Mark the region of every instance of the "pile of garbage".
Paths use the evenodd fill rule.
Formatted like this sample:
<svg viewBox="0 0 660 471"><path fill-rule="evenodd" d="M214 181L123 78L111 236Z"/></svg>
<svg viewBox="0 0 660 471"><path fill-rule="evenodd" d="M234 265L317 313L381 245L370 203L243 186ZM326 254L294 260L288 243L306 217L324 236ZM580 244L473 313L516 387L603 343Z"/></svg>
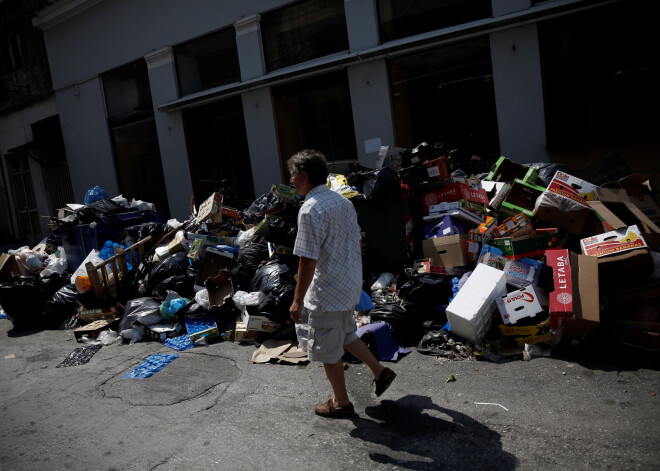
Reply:
<svg viewBox="0 0 660 471"><path fill-rule="evenodd" d="M413 150L383 146L374 169L353 165L347 175L330 174L327 185L354 203L361 223L368 217L401 228L402 244L389 242L388 253L379 253L378 237L391 236L368 230L363 243L364 279L363 296L354 318L367 345L375 352L383 348L382 326L396 346L416 347L417 352L450 360L485 359L515 355L526 358L549 351L561 342L576 342L606 330L621 341L649 349L660 349L660 253L660 216L647 175L634 174L614 152L596 165L580 171L549 163L522 165L501 156L492 163L447 147L422 143ZM293 251L301 199L290 186L276 184L244 210L223 206L220 191L209 196L185 221L168 220L149 203L110 197L98 187L89 191L84 205L70 205L51 218L52 234L36 247L12 250L0 257L0 305L16 329L72 328L78 342L101 344L158 341L178 351L219 341L252 342L291 342L304 351L305 330L290 323L289 310L295 289L298 260ZM373 211L391 202L401 203L405 214Z"/></svg>

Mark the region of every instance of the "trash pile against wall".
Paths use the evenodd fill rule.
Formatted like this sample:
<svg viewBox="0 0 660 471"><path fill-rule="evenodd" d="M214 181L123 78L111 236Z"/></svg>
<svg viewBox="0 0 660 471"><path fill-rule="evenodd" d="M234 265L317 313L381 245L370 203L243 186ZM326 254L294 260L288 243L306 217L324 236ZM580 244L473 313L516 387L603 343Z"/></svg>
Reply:
<svg viewBox="0 0 660 471"><path fill-rule="evenodd" d="M614 153L592 168L576 170L553 164L520 165L502 156L491 165L477 158L464 159L457 151L420 144L415 150L383 147L374 170L355 165L347 175L330 174L327 185L354 203L363 235L363 297L356 309L356 322L364 342L382 359L393 361L410 346L420 353L453 360L510 356L528 358L564 342L573 342L605 332L624 342L648 349L660 349L660 253L660 213L645 175L632 174ZM0 262L0 304L16 329L72 328L77 341L93 345L128 344L143 341L159 342L180 351L225 340L260 344L256 361L301 362L306 330L290 322L289 310L295 289L298 260L293 251L301 200L290 186L274 184L270 191L242 210L223 206L221 193L211 195L183 222L167 220L151 204L110 197L101 189L91 189L84 205L70 205L51 218L52 235L34 248L23 247L2 255Z"/></svg>

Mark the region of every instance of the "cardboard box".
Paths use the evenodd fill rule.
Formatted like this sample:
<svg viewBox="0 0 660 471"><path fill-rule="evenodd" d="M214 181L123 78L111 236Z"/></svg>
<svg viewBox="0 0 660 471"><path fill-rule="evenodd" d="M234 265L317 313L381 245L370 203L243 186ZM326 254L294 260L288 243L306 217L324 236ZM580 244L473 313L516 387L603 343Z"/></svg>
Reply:
<svg viewBox="0 0 660 471"><path fill-rule="evenodd" d="M488 244L483 244L478 260L478 264L483 264L503 271L505 266L508 261L503 255L501 250Z"/></svg>
<svg viewBox="0 0 660 471"><path fill-rule="evenodd" d="M642 212L646 216L656 225L660 225L660 208L653 198L652 193L655 190L651 188L650 178L654 175L650 173L634 173L618 181L617 184L626 191L631 200Z"/></svg>
<svg viewBox="0 0 660 471"><path fill-rule="evenodd" d="M571 289L573 316L565 319L564 324L561 328L563 340L580 340L598 329L600 321L600 292L598 262L597 258L569 252L571 272Z"/></svg>
<svg viewBox="0 0 660 471"><path fill-rule="evenodd" d="M578 203L588 207L587 201L597 200L597 186L561 171L557 171L547 188L548 191L551 191L573 200Z"/></svg>
<svg viewBox="0 0 660 471"><path fill-rule="evenodd" d="M529 317L533 317L544 311L544 306L547 306L547 298L541 289L532 285L530 285L509 293L505 296L495 299L504 324L514 324L521 319Z"/></svg>
<svg viewBox="0 0 660 471"><path fill-rule="evenodd" d="M435 237L440 237L457 234L465 234L469 233L470 227L457 218L450 216L442 216L440 219L428 225L424 228L423 239L427 239Z"/></svg>
<svg viewBox="0 0 660 471"><path fill-rule="evenodd" d="M626 228L612 231L579 240L582 252L585 255L600 257L642 248L649 248L645 241L637 226L635 225Z"/></svg>
<svg viewBox="0 0 660 471"><path fill-rule="evenodd" d="M166 339L180 336L184 333L184 329L182 325L174 323L170 324L154 324L149 326L145 326L145 336L146 338L160 342L164 342Z"/></svg>
<svg viewBox="0 0 660 471"><path fill-rule="evenodd" d="M427 258L425 259L420 259L413 262L413 270L418 273L423 273L446 274L460 277L468 271L466 268L456 267L447 267L436 265L434 265L432 259Z"/></svg>
<svg viewBox="0 0 660 471"><path fill-rule="evenodd" d="M96 320L84 326L74 329L74 336L78 342L82 342L82 338L86 337L90 339L96 339L103 330L110 329L116 329L118 326L121 319L120 315L112 318Z"/></svg>
<svg viewBox="0 0 660 471"><path fill-rule="evenodd" d="M192 343L205 337L210 340L214 339L220 336L219 330L212 314L207 313L203 315L192 315L185 318L186 331Z"/></svg>
<svg viewBox="0 0 660 471"><path fill-rule="evenodd" d="M486 190L489 200L488 208L496 213L499 213L502 203L505 199L511 189L511 184L503 182L485 181L481 181L482 188Z"/></svg>
<svg viewBox="0 0 660 471"><path fill-rule="evenodd" d="M500 210L500 219L512 217L519 213L522 213L529 217L534 217L534 211L537 198L546 190L543 187L531 184L519 179L515 179L510 190L502 204Z"/></svg>
<svg viewBox="0 0 660 471"><path fill-rule="evenodd" d="M507 284L521 288L531 285L537 287L544 264L540 261L528 258L524 258L519 261L513 260L507 260L504 269L505 275L507 280Z"/></svg>
<svg viewBox="0 0 660 471"><path fill-rule="evenodd" d="M504 257L514 260L519 260L526 257L531 258L539 257L544 254L545 250L552 248L559 248L562 243L559 232L556 228L544 228L542 229L536 229L533 234L522 236L518 238L511 237L497 238L493 239L490 244L502 251Z"/></svg>
<svg viewBox="0 0 660 471"><path fill-rule="evenodd" d="M246 326L242 321L240 316L236 320L235 335L235 340L242 343L252 343L256 341L258 336L258 331L254 330L248 330Z"/></svg>
<svg viewBox="0 0 660 471"><path fill-rule="evenodd" d="M569 252L567 249L553 249L546 251L546 264L552 269L554 290L550 292L549 297L550 328L553 330L564 324L567 319L573 316L573 298L572 275Z"/></svg>
<svg viewBox="0 0 660 471"><path fill-rule="evenodd" d="M467 249L467 258L469 262L475 262L478 260L483 242L483 235L475 229L471 229L468 235L469 237Z"/></svg>
<svg viewBox="0 0 660 471"><path fill-rule="evenodd" d="M449 175L446 165L446 156L441 157L430 161L427 161L410 167L402 168L399 172L399 176L402 182L409 185L419 185L423 183L446 179Z"/></svg>
<svg viewBox="0 0 660 471"><path fill-rule="evenodd" d="M518 345L519 347L523 348L525 344L533 345L540 343L548 343L553 344L557 342L559 336L553 332L549 330L549 323L547 318L546 320L538 324L531 326L519 326L500 324L499 326L500 330L505 337L512 337Z"/></svg>
<svg viewBox="0 0 660 471"><path fill-rule="evenodd" d="M660 229L630 198L625 189L617 188L608 188L600 187L597 191L599 202L590 202L590 205L598 212L606 215L612 213L624 224L629 225L637 225L645 232L660 233ZM619 229L623 226L616 225L616 220L610 223L614 229ZM607 216L603 217L607 220Z"/></svg>
<svg viewBox="0 0 660 471"><path fill-rule="evenodd" d="M210 277L216 276L224 269L229 269L231 266L233 258L233 254L212 247L208 247L205 252L200 267L197 278L195 282L194 289L197 291L204 289L205 281Z"/></svg>
<svg viewBox="0 0 660 471"><path fill-rule="evenodd" d="M27 269L17 256L14 254L10 254L4 253L0 255L0 271L5 270L13 275L27 276L29 273Z"/></svg>
<svg viewBox="0 0 660 471"><path fill-rule="evenodd" d="M215 192L200 205L198 211L196 221L198 224L207 220L210 219L215 223L222 222L222 216L221 212L223 196L220 192Z"/></svg>
<svg viewBox="0 0 660 471"><path fill-rule="evenodd" d="M483 221L483 214L485 214L486 210L485 206L480 206L473 203L469 203L466 199L453 202L443 202L429 207L429 215L424 217L424 221L434 221L445 216L450 216L466 224L475 225L480 225Z"/></svg>
<svg viewBox="0 0 660 471"><path fill-rule="evenodd" d="M482 264L478 264L463 286L447 307L446 312L452 333L476 345L481 344L491 326L494 311L495 299L506 295L506 283L504 272Z"/></svg>
<svg viewBox="0 0 660 471"><path fill-rule="evenodd" d="M534 212L536 218L547 224L559 228L568 233L584 237L611 230L611 228L586 200L582 202L576 201L577 197L570 198L553 191L547 190L538 198Z"/></svg>
<svg viewBox="0 0 660 471"><path fill-rule="evenodd" d="M245 326L247 330L251 330L269 332L273 332L277 330L281 325L272 321L265 316L262 316L254 314L250 314L246 308L241 313L241 319Z"/></svg>
<svg viewBox="0 0 660 471"><path fill-rule="evenodd" d="M113 319L120 315L115 307L108 308L88 309L81 307L78 311L78 316L81 321L86 323L90 323L98 320L109 319Z"/></svg>
<svg viewBox="0 0 660 471"><path fill-rule="evenodd" d="M506 219L498 226L495 228L494 237L498 238L507 237L519 237L531 233L533 228L530 219L522 213L519 213L514 216Z"/></svg>
<svg viewBox="0 0 660 471"><path fill-rule="evenodd" d="M430 206L443 202L451 202L463 199L480 204L487 205L489 201L486 191L480 188L478 189L470 188L467 184L456 182L445 186L440 189L424 194L423 201L424 210L428 212Z"/></svg>
<svg viewBox="0 0 660 471"><path fill-rule="evenodd" d="M613 290L625 289L635 285L641 282L652 274L654 270L654 263L648 249L637 249L614 255L597 258L598 264L598 270L601 289L606 292Z"/></svg>
<svg viewBox="0 0 660 471"><path fill-rule="evenodd" d="M448 267L458 267L467 265L467 248L469 236L466 234L457 234L448 236L427 239L422 242L423 246L423 253L425 258L431 259L433 264Z"/></svg>
<svg viewBox="0 0 660 471"><path fill-rule="evenodd" d="M221 272L214 277L208 278L208 283L209 307L220 306L224 304L227 300L233 296L234 290L230 276L226 272Z"/></svg>
<svg viewBox="0 0 660 471"><path fill-rule="evenodd" d="M501 156L492 167L489 173L484 180L499 182L510 182L516 179L533 184L536 182L538 175L538 169L524 165L511 160L503 156Z"/></svg>

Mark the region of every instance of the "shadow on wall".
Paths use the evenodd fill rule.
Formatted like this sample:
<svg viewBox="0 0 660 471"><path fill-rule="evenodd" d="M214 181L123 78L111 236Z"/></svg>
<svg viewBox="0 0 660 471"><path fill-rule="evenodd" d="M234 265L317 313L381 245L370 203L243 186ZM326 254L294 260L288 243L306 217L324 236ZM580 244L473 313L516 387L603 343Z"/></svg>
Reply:
<svg viewBox="0 0 660 471"><path fill-rule="evenodd" d="M518 461L513 455L503 450L500 435L481 423L462 413L435 405L428 396L409 395L395 401L383 400L380 405L365 408L365 412L371 419L360 417L351 419L356 428L350 433L352 437L383 446L391 450L391 455L380 453L371 453L370 457L375 463L394 465L404 468L416 470L431 469L471 469L512 470L516 468ZM419 456L418 460L410 459L411 455Z"/></svg>

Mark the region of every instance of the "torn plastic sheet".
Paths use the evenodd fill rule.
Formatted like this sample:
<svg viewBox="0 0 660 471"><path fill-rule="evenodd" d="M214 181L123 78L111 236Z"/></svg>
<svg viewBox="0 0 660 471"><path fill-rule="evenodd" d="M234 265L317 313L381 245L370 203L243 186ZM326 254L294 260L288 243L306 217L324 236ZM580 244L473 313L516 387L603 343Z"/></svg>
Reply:
<svg viewBox="0 0 660 471"><path fill-rule="evenodd" d="M164 368L164 367L175 359L180 356L177 354L155 354L148 357L144 362L122 376L122 379L139 379L151 377L156 373Z"/></svg>
<svg viewBox="0 0 660 471"><path fill-rule="evenodd" d="M194 347L188 335L182 335L177 337L166 339L163 344L168 347L175 350L180 351L186 350Z"/></svg>
<svg viewBox="0 0 660 471"><path fill-rule="evenodd" d="M63 367L78 366L88 363L94 355L103 345L90 345L81 347L74 349L74 351L70 353L64 361L58 365L57 364L57 368Z"/></svg>

